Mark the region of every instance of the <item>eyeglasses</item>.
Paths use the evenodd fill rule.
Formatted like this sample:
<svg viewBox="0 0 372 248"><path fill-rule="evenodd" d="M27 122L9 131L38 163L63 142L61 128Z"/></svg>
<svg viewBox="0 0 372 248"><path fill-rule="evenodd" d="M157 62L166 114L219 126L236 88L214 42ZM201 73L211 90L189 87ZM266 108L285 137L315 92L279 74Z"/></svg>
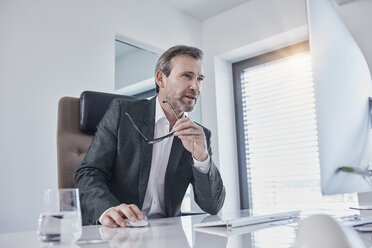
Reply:
<svg viewBox="0 0 372 248"><path fill-rule="evenodd" d="M164 136L157 138L153 139L149 139L145 137L145 136L140 130L134 122L129 114L126 111L125 115L127 115L131 123L134 128L140 135L146 143L151 145L159 142L165 139L166 138L171 137L174 133L176 131L173 131ZM164 100L163 103L167 103L169 105L173 112L177 120L179 119L173 107L170 103L170 102Z"/></svg>

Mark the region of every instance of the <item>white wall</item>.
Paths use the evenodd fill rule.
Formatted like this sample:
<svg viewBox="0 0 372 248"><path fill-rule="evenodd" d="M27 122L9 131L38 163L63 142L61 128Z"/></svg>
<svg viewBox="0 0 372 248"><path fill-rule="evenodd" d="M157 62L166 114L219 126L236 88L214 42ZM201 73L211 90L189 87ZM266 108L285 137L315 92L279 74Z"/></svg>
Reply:
<svg viewBox="0 0 372 248"><path fill-rule="evenodd" d="M209 93L202 96L202 112L203 124L211 129L214 137L213 141L215 157L218 161L227 192L225 210L239 209L239 194L237 164L236 137L235 133L233 91L231 71L231 63L286 46L307 39L306 23L307 25L305 0L252 0L235 8L202 22L202 48L205 53L204 65L207 76L202 90ZM372 35L369 31L371 24L372 1L364 0L354 0L356 1L337 7L338 11L363 51L372 69Z"/></svg>
<svg viewBox="0 0 372 248"><path fill-rule="evenodd" d="M200 45L200 23L195 20L156 1L128 0L115 1L69 0L60 1L52 0L1 0L0 5L0 111L1 115L0 142L0 200L0 232L36 230L38 214L42 206L42 194L45 189L57 187L56 138L57 102L63 96L78 96L83 90L114 91L115 36L119 34L148 44L159 49L165 49L176 44Z"/></svg>

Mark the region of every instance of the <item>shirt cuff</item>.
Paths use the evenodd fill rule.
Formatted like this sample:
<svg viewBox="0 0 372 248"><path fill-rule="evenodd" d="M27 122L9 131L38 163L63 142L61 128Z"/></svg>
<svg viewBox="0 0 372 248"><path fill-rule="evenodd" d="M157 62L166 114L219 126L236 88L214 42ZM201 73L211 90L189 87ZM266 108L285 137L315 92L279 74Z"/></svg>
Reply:
<svg viewBox="0 0 372 248"><path fill-rule="evenodd" d="M98 220L102 225L102 219L105 214L111 209L114 207L112 207L108 209L102 213Z"/></svg>
<svg viewBox="0 0 372 248"><path fill-rule="evenodd" d="M193 165L198 171L204 174L207 174L209 172L210 166L210 156L208 155L207 159L202 162L201 162L197 160L193 157L194 164Z"/></svg>

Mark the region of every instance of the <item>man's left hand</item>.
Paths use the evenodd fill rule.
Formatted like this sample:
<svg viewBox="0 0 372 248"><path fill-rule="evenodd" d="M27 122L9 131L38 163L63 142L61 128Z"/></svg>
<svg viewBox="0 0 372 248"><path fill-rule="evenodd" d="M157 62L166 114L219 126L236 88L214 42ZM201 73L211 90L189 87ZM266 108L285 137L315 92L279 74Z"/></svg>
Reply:
<svg viewBox="0 0 372 248"><path fill-rule="evenodd" d="M205 161L208 157L208 153L204 131L203 131L202 127L196 124L188 117L185 117L178 120L175 124L175 131L174 135L178 137L182 142L185 149L192 153L193 157L197 160L201 162Z"/></svg>

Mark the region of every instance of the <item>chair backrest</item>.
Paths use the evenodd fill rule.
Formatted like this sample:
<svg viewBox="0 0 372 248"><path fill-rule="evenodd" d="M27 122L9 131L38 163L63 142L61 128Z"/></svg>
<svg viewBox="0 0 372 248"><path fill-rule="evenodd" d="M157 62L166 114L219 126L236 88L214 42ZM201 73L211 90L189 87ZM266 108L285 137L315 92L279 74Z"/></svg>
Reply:
<svg viewBox="0 0 372 248"><path fill-rule="evenodd" d="M87 152L90 145L97 126L111 102L115 98L128 98L133 99L134 97L98 92L86 91L81 94L80 98L64 97L59 100L58 107L57 136L57 154L58 188L75 188L74 179L75 171L79 168Z"/></svg>
<svg viewBox="0 0 372 248"><path fill-rule="evenodd" d="M64 97L59 100L58 109L57 136L57 153L58 175L58 188L75 188L74 179L74 173L80 166L90 145L93 136L81 132L79 128L79 98L68 97Z"/></svg>

